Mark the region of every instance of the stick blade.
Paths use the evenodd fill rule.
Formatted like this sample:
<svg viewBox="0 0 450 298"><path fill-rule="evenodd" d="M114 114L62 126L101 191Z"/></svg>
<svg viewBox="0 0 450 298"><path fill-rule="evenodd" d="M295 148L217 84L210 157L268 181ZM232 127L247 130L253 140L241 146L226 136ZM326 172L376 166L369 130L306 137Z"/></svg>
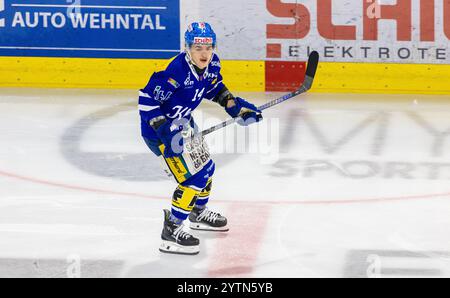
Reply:
<svg viewBox="0 0 450 298"><path fill-rule="evenodd" d="M308 59L308 62L306 72L306 76L311 77L309 78L314 78L316 73L319 61L319 55L317 51L313 51L310 55Z"/></svg>

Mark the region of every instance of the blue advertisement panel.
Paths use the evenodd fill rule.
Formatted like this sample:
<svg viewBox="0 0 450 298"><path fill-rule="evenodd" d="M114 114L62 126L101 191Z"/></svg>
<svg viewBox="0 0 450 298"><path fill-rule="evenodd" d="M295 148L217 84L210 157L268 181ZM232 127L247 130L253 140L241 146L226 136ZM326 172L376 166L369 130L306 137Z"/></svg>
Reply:
<svg viewBox="0 0 450 298"><path fill-rule="evenodd" d="M170 58L180 52L180 5L179 0L33 0L0 0L0 56L31 56L64 57L121 58Z"/></svg>

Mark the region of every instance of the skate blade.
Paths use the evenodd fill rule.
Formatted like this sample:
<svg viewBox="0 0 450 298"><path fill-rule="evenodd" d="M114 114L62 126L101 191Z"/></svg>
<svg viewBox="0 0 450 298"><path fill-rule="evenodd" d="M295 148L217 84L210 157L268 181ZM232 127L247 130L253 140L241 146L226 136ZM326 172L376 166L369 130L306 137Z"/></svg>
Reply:
<svg viewBox="0 0 450 298"><path fill-rule="evenodd" d="M163 241L160 246L159 251L165 253L175 254L186 255L195 255L199 254L200 250L198 245L194 246L182 246L172 242L168 241Z"/></svg>
<svg viewBox="0 0 450 298"><path fill-rule="evenodd" d="M205 231L224 232L230 231L229 230L228 226L220 227L212 227L208 225L200 223L196 223L192 222L190 224L190 228L194 230Z"/></svg>

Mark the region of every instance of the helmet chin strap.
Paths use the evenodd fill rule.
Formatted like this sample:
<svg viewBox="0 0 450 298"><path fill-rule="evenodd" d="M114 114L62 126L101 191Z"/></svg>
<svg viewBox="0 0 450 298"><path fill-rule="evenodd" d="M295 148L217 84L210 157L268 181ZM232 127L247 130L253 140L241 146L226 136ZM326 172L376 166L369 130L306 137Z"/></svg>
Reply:
<svg viewBox="0 0 450 298"><path fill-rule="evenodd" d="M190 53L189 47L187 45L185 51L190 63L194 65L196 65L192 58L191 54Z"/></svg>

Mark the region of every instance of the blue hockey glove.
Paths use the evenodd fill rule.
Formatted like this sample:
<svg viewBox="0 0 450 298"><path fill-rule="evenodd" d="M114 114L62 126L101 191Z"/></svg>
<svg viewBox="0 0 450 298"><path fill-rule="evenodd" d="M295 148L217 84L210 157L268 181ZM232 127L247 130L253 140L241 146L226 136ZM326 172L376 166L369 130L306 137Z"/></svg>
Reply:
<svg viewBox="0 0 450 298"><path fill-rule="evenodd" d="M180 156L183 152L183 139L181 134L182 126L181 127L177 125L173 124L167 121L157 128L156 132L161 142L165 145L164 154L165 158L170 158Z"/></svg>
<svg viewBox="0 0 450 298"><path fill-rule="evenodd" d="M257 123L263 119L261 111L254 105L239 97L234 98L235 105L229 108L225 108L226 112L233 118L242 117L236 122L243 126L247 126L253 123Z"/></svg>

